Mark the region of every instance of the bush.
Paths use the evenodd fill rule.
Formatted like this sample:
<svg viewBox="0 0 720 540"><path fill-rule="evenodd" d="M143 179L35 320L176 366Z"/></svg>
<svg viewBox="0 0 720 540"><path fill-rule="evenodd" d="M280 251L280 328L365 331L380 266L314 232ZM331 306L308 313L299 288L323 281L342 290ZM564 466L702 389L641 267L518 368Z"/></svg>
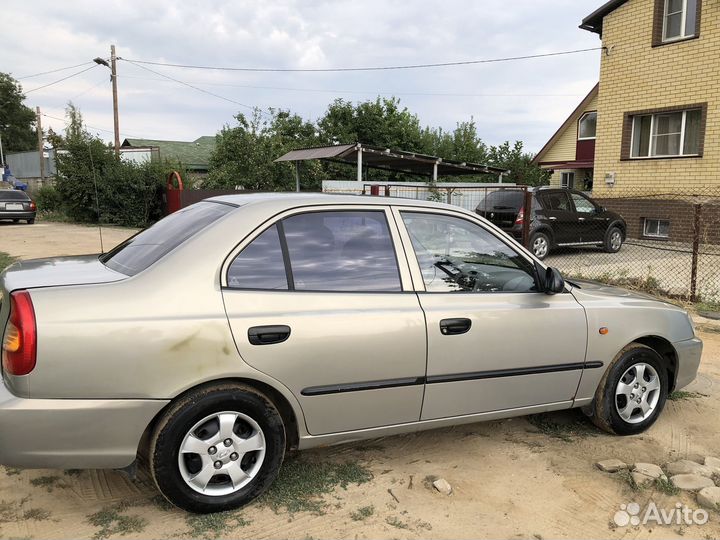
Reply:
<svg viewBox="0 0 720 540"><path fill-rule="evenodd" d="M37 206L37 210L41 212L53 212L60 211L62 207L62 198L59 192L51 185L46 185L41 187L36 191L31 194L31 195Z"/></svg>

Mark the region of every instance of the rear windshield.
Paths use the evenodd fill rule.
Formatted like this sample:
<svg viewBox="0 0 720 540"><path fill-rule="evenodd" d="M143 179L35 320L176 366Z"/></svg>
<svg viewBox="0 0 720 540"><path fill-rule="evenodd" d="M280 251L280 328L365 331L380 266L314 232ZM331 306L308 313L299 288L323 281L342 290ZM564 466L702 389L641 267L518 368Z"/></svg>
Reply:
<svg viewBox="0 0 720 540"><path fill-rule="evenodd" d="M232 205L210 202L201 202L178 211L166 217L147 229L142 231L124 242L106 254L101 256L100 260L109 268L130 276L134 275L149 267L165 255L201 230L236 208Z"/></svg>
<svg viewBox="0 0 720 540"><path fill-rule="evenodd" d="M480 210L513 210L518 211L521 207L523 203L524 191L520 190L500 190L487 193L485 197L481 199L477 208Z"/></svg>
<svg viewBox="0 0 720 540"><path fill-rule="evenodd" d="M0 190L0 200L21 200L25 201L29 200L29 196L25 192L17 190Z"/></svg>

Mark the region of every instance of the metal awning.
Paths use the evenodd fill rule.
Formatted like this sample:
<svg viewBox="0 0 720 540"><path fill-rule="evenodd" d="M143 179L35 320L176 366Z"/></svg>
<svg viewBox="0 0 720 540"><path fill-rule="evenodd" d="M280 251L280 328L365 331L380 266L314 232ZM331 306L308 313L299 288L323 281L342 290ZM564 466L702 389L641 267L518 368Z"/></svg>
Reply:
<svg viewBox="0 0 720 540"><path fill-rule="evenodd" d="M355 143L293 150L276 159L275 162L297 162L316 159L349 164L357 166L357 179L361 182L363 168L373 168L391 171L427 176L436 180L438 176L462 176L483 174L506 175L512 171L504 169L476 163L455 161L408 151L396 150L372 146L359 143Z"/></svg>

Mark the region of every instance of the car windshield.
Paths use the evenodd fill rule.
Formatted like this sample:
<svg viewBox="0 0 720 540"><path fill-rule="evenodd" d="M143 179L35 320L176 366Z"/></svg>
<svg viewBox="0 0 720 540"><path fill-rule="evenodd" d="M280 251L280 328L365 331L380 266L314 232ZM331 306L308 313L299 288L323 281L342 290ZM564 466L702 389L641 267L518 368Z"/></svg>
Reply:
<svg viewBox="0 0 720 540"><path fill-rule="evenodd" d="M19 190L0 190L0 200L15 200L26 201L30 199L28 195L24 192Z"/></svg>
<svg viewBox="0 0 720 540"><path fill-rule="evenodd" d="M133 236L106 254L100 256L100 261L111 269L130 276L134 275L147 268L201 230L238 207L234 205L211 202L201 202L171 214L150 227Z"/></svg>

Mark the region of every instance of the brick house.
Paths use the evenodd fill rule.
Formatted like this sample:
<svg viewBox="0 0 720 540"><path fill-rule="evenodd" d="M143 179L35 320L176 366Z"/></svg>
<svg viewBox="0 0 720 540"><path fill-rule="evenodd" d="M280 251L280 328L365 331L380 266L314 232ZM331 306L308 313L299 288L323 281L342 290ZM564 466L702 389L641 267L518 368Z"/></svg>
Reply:
<svg viewBox="0 0 720 540"><path fill-rule="evenodd" d="M579 28L597 33L602 41L600 77L596 99L596 135L594 146L592 196L625 215L631 236L659 239L686 240L691 236L695 201L685 195L720 192L720 23L720 2L713 0L611 0L585 18ZM557 154L562 137L548 143L535 160L540 166L558 171L566 171L551 162ZM579 135L576 127L579 118L577 109L563 126ZM560 184L564 178L556 172L551 179L554 184Z"/></svg>

